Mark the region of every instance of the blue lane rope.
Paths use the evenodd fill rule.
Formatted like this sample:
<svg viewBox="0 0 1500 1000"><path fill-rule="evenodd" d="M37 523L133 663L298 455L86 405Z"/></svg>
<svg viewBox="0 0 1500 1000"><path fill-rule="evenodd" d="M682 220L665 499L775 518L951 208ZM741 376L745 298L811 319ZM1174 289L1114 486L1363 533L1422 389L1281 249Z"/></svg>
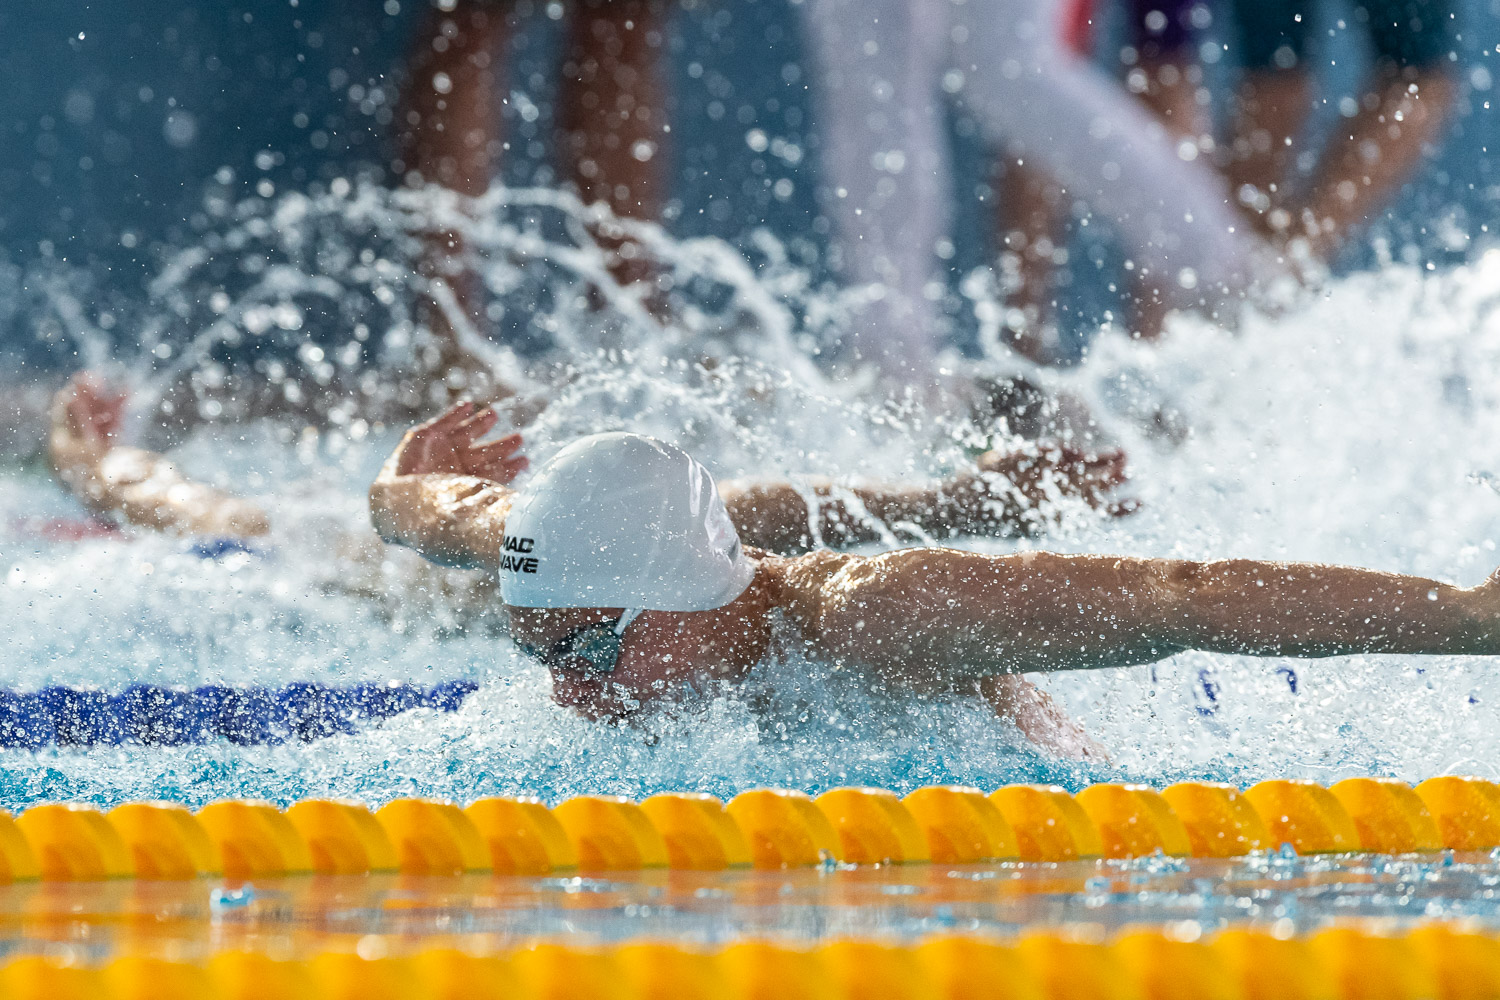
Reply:
<svg viewBox="0 0 1500 1000"><path fill-rule="evenodd" d="M199 744L221 739L240 746L277 744L293 740L310 741L356 730L360 724L384 719L418 707L454 712L479 685L469 680L454 680L427 687L400 682L335 686L302 681L279 688L209 685L188 689L135 683L116 694L96 689L53 686L30 692L0 690L0 748L36 749L50 745L69 747L129 744L160 746Z"/></svg>

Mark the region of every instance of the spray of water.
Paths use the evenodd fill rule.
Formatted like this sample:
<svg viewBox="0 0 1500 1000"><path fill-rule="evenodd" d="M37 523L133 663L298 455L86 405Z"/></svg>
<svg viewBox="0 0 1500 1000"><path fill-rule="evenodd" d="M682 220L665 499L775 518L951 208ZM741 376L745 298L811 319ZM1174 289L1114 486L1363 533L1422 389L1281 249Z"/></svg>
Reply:
<svg viewBox="0 0 1500 1000"><path fill-rule="evenodd" d="M736 691L713 692L639 728L591 724L551 704L547 676L508 643L482 580L426 567L413 555L376 544L365 526L364 489L396 438L401 414L430 404L422 377L436 313L509 385L552 402L527 424L528 448L540 459L581 432L628 427L679 441L724 476L938 477L997 435L996 428L875 400L867 385L835 376L824 356L853 300L819 285L810 264L763 236L745 254L715 240L676 241L655 227L605 218L554 191L496 190L477 202L338 183L325 191L236 204L211 194L201 238L170 253L144 296L111 298L106 320L82 277L38 272L19 282L8 308L46 337L74 344L87 364L111 368L135 385L141 429L157 428L164 405L183 417L171 454L190 473L264 503L277 527L262 550L204 561L180 539L133 535L63 543L41 539L31 524L78 510L34 465L10 465L0 475L0 606L7 621L7 682L23 688L58 682L117 689L134 680L171 684L474 678L482 687L455 715L419 711L315 744L6 750L0 801L12 807L45 798L87 799L348 796L623 793L694 787L724 795L751 785L917 784L1208 776L1236 780L1293 774L1482 772L1500 753L1491 719L1500 686L1486 660L1355 657L1305 662L1185 654L1151 668L1056 675L1043 681L1111 751L1112 763L1088 770L1039 755L977 703L878 697L788 649ZM1495 567L1500 505L1492 479L1500 411L1500 254L1440 274L1393 267L1343 280L1278 316L1250 317L1233 333L1185 318L1154 348L1103 333L1083 365L1036 376L1086 403L1130 453L1140 514L1115 521L1060 503L1047 539L963 542L990 553L1031 547L1201 557L1231 555L1342 561L1476 582ZM614 281L598 238L627 236L658 277L653 294ZM255 379L297 416L249 420L233 390ZM463 268L446 270L426 260L434 233L459 233ZM465 273L479 276L487 308L471 317L454 294ZM965 362L978 373L1014 366L998 354Z"/></svg>

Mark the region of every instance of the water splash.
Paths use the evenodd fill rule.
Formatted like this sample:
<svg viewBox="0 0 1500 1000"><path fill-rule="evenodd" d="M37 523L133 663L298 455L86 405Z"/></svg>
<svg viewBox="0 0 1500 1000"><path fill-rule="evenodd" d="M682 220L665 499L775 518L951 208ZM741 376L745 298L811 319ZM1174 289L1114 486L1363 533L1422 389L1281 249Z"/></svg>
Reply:
<svg viewBox="0 0 1500 1000"><path fill-rule="evenodd" d="M26 518L79 512L35 467L8 467L0 477L0 593L9 684L172 684L478 680L482 688L453 716L420 711L316 744L250 749L222 746L5 753L0 802L13 807L44 798L173 798L438 795L625 793L692 787L724 795L746 786L915 785L1205 776L1245 781L1264 776L1491 772L1500 754L1488 707L1500 694L1494 670L1478 659L1350 657L1309 663L1185 653L1153 668L1057 675L1044 681L1112 752L1113 764L1092 770L1044 758L976 703L875 697L848 678L790 656L759 668L743 690L698 700L642 729L592 725L551 704L547 677L504 639L491 594L466 575L431 570L409 553L378 548L365 527L363 490L390 447L432 341L432 309L468 322L452 294L460 279L422 264L433 233L460 233L465 265L486 287L485 312L460 338L520 388L553 396L526 431L538 459L579 433L625 426L677 439L723 475L935 477L957 466L998 429L876 400L826 361L850 299L821 287L808 263L765 237L745 256L714 240L675 241L656 227L605 219L557 192L497 190L479 202L337 184L325 191L233 204L210 196L202 237L170 253L143 298L100 305L84 280L29 281L12 309L44 335L77 345L83 358L128 372L147 403L186 400L209 425L177 435L173 455L190 473L265 503L276 522L269 558L203 559L182 539L130 536L49 543L25 527ZM1500 421L1500 253L1440 274L1393 267L1343 280L1277 316L1251 317L1234 333L1186 318L1155 348L1103 333L1083 365L1033 376L1085 402L1130 453L1141 513L1115 522L1063 505L1048 539L964 542L986 553L1027 549L1337 560L1476 583L1495 566L1500 497L1487 487ZM615 280L599 235L618 225L651 263L666 300ZM225 387L253 376L298 412L296 420L233 422ZM995 353L963 363L972 372L1002 371L1014 363Z"/></svg>

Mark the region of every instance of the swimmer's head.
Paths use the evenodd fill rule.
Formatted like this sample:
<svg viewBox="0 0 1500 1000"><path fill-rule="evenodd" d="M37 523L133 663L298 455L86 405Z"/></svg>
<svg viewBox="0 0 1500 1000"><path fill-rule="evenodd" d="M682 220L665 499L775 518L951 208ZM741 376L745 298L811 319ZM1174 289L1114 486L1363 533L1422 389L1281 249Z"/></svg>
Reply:
<svg viewBox="0 0 1500 1000"><path fill-rule="evenodd" d="M559 452L518 495L507 518L501 556L501 590L516 643L552 670L556 700L597 717L624 715L638 702L743 671L760 656L769 640L763 596L752 585L757 563L746 554L710 473L679 448L637 434L611 433L584 438Z"/></svg>
<svg viewBox="0 0 1500 1000"><path fill-rule="evenodd" d="M606 432L575 441L547 462L516 498L507 517L501 555L500 590L507 606L529 608L606 608L683 612L715 610L733 602L747 587L755 573L709 471L679 448L642 435Z"/></svg>

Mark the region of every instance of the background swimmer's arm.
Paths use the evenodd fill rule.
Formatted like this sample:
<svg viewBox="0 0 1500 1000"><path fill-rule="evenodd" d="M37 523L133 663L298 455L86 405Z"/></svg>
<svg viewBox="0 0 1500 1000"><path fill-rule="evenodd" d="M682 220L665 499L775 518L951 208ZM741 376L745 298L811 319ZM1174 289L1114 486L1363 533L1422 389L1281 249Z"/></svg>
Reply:
<svg viewBox="0 0 1500 1000"><path fill-rule="evenodd" d="M803 601L799 618L826 655L898 678L942 677L955 682L963 677L1148 663L1187 650L1259 656L1322 657L1363 653L1500 655L1500 573L1479 587L1464 589L1422 578L1337 566L1240 560L1206 562L1032 553L998 557L941 549L909 549L851 562L825 578Z"/></svg>
<svg viewBox="0 0 1500 1000"><path fill-rule="evenodd" d="M496 425L496 412L463 401L440 416L409 431L383 467L369 493L372 524L385 541L413 548L431 561L450 566L498 570L504 525L514 493L507 486L526 466L519 435L513 434L488 443L477 442Z"/></svg>
<svg viewBox="0 0 1500 1000"><path fill-rule="evenodd" d="M129 524L166 531L227 537L253 537L267 533L270 521L264 511L253 504L184 477L172 463L159 454L117 444L125 398L88 373L80 373L54 399L48 445L51 462L60 480L94 513L120 517Z"/></svg>
<svg viewBox="0 0 1500 1000"><path fill-rule="evenodd" d="M1112 501L1109 493L1126 480L1123 454L1116 451L1091 456L1073 449L1031 446L1028 450L984 453L976 462L976 470L935 488L875 486L838 487L827 481L811 483L802 489L783 483L723 483L720 490L745 545L783 553L805 552L820 543L836 548L881 540L869 517L899 531L906 525L938 538L966 534L1036 534L1045 525L1047 503L1070 496L1117 516L1133 511L1133 504ZM810 510L816 505L817 533L813 533Z"/></svg>

